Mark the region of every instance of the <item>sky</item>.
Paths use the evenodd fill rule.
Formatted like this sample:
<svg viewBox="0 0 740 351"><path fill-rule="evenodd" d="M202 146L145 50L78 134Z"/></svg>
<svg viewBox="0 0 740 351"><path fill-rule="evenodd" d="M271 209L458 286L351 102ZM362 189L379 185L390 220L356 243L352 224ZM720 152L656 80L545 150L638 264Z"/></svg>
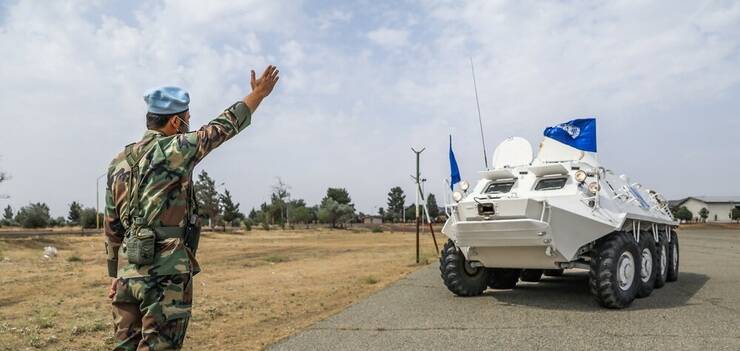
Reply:
<svg viewBox="0 0 740 351"><path fill-rule="evenodd" d="M0 185L0 206L17 208L32 202L46 202L54 216L65 216L71 201L95 206L97 180L124 145L139 140L145 131L146 106L141 96L149 87L179 85L191 94L191 126L203 125L249 92L249 70L277 64L282 75L277 87L254 114L251 126L208 156L199 166L230 190L245 212L267 200L278 176L291 187L292 197L318 204L329 187L346 187L358 210L372 214L385 205L389 188L399 185L407 192L407 204L413 202L415 157L410 147L427 148L420 157L426 192L434 192L441 203L449 170L447 155L450 134L463 179L474 181L484 166L470 62L474 61L487 152L490 158L496 145L509 136L522 136L537 146L546 127L578 117L597 117L599 158L602 165L675 199L691 195L739 195L740 105L740 1L581 1L535 2L478 0L462 1L191 1L0 1L0 169L12 177Z"/></svg>

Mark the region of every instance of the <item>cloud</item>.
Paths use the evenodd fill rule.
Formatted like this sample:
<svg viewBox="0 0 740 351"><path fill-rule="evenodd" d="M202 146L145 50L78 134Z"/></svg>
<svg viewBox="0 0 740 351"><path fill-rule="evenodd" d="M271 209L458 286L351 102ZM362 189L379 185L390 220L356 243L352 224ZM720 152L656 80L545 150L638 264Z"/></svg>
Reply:
<svg viewBox="0 0 740 351"><path fill-rule="evenodd" d="M408 44L408 37L409 33L405 30L385 28L378 28L368 33L367 36L371 41L381 46L394 48L395 47L400 47L404 46Z"/></svg>

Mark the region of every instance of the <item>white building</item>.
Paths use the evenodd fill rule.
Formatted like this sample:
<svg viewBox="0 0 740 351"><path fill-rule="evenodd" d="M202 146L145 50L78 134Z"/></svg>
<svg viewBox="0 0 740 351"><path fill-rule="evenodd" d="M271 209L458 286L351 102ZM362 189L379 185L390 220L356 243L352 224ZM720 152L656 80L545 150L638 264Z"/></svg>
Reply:
<svg viewBox="0 0 740 351"><path fill-rule="evenodd" d="M740 196L697 196L695 197L689 197L671 202L673 206L684 206L694 215L694 221L698 221L701 220L699 213L702 208L706 208L709 212L706 222L731 222L730 213L733 208L740 208Z"/></svg>

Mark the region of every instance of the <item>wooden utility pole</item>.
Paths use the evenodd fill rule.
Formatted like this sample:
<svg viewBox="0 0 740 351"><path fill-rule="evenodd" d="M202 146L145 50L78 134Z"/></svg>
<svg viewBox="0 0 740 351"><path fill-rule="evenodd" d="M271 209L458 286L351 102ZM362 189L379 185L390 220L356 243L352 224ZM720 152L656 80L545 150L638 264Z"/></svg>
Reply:
<svg viewBox="0 0 740 351"><path fill-rule="evenodd" d="M420 218L419 204L420 194L419 192L421 188L420 185L421 180L420 173L420 155L426 148L422 148L419 152L413 148L411 148L416 156L416 176L412 177L415 181L417 186L416 187L415 211L416 217L416 264L420 263L420 223L421 225Z"/></svg>

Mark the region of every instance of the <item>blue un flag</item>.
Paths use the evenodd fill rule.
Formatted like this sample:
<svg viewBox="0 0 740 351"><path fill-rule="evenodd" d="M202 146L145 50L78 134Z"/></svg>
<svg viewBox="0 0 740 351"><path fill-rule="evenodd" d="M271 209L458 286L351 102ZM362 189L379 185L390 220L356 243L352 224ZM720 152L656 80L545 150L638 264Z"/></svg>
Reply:
<svg viewBox="0 0 740 351"><path fill-rule="evenodd" d="M547 128L543 131L545 136L575 148L584 151L593 152L597 152L596 131L596 122L595 118L587 118L583 119L576 119Z"/></svg>
<svg viewBox="0 0 740 351"><path fill-rule="evenodd" d="M455 184L461 181L460 172L456 160L452 147L452 136L450 135L449 157L451 173L450 182L450 187L452 191Z"/></svg>

